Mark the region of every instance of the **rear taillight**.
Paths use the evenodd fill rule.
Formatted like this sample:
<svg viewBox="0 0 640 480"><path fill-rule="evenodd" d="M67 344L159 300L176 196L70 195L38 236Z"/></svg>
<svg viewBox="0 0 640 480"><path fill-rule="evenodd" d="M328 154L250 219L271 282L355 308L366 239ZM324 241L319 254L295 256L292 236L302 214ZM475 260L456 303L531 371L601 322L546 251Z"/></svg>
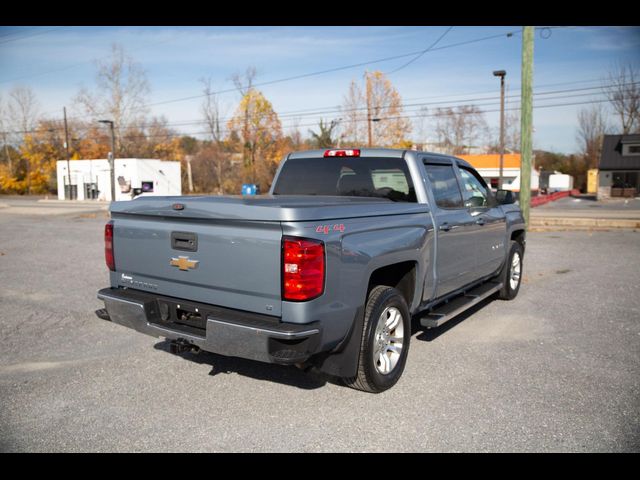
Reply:
<svg viewBox="0 0 640 480"><path fill-rule="evenodd" d="M283 237L282 271L282 284L283 300L300 301L310 300L321 295L324 291L325 259L324 245L323 241L291 237Z"/></svg>
<svg viewBox="0 0 640 480"><path fill-rule="evenodd" d="M106 264L111 271L115 271L115 263L113 245L113 223L110 222L105 225L105 233L104 237L105 243L105 258Z"/></svg>

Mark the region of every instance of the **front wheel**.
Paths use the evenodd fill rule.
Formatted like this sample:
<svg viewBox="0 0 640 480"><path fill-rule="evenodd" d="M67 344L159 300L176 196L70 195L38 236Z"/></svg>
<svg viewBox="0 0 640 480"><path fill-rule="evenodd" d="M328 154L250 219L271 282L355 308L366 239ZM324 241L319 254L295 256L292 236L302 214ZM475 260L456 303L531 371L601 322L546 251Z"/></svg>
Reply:
<svg viewBox="0 0 640 480"><path fill-rule="evenodd" d="M523 267L523 249L521 244L515 241L511 241L510 244L509 254L499 277L503 285L502 289L498 293L498 298L505 300L513 300L517 295L521 284Z"/></svg>
<svg viewBox="0 0 640 480"><path fill-rule="evenodd" d="M409 311L405 300L401 293L394 288L386 286L377 286L371 290L367 301L364 318L363 331L359 356L357 376L343 379L345 384L356 389L373 393L379 393L392 387L398 381L404 370L411 336L411 323Z"/></svg>

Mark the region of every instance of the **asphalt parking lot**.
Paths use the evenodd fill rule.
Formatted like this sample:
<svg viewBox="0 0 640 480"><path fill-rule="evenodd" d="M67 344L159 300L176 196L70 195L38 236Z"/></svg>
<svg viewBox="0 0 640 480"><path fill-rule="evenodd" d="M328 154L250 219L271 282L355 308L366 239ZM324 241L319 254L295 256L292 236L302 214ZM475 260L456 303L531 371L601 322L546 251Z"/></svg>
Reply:
<svg viewBox="0 0 640 480"><path fill-rule="evenodd" d="M171 355L167 343L98 319L93 312L102 306L94 294L109 283L102 250L105 213L30 216L4 214L0 212L0 451L238 451L267 452L296 451L528 451L627 452L640 450L640 233L632 231L608 232L542 232L529 234L522 289L514 302L488 301L436 330L414 332L405 373L396 387L377 396L352 390L326 377L304 373L292 367L281 367L206 353Z"/></svg>

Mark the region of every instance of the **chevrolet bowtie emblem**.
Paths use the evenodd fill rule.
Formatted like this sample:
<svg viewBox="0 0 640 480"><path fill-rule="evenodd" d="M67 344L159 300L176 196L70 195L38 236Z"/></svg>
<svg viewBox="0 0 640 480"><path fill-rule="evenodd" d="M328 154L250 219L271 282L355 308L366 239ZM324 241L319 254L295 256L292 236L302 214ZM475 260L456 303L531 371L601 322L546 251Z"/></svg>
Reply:
<svg viewBox="0 0 640 480"><path fill-rule="evenodd" d="M177 258L171 258L170 265L178 267L181 271L186 271L189 269L193 269L197 268L199 261L195 260L190 260L189 257L184 256L180 256Z"/></svg>

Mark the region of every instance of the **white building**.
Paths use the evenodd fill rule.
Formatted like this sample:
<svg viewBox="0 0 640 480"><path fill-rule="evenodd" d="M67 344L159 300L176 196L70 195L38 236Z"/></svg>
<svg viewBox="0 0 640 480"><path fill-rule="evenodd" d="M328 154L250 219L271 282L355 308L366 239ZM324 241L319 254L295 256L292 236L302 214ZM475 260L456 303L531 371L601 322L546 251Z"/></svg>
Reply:
<svg viewBox="0 0 640 480"><path fill-rule="evenodd" d="M484 154L482 155L456 155L470 163L493 189L497 189L500 171L499 166L500 154ZM518 192L520 191L520 168L521 158L520 154L504 154L503 161L503 189ZM531 172L531 192L537 193L539 189L540 174L536 169L532 167Z"/></svg>
<svg viewBox="0 0 640 480"><path fill-rule="evenodd" d="M139 195L182 195L180 161L165 161L157 159L117 158L114 165L116 184L116 201L129 200ZM111 189L109 161L105 159L95 159L91 160L70 160L71 189L78 200L85 200L94 199L104 201L111 201ZM58 160L57 165L57 176L58 198L64 201L66 188L68 183L67 160Z"/></svg>

